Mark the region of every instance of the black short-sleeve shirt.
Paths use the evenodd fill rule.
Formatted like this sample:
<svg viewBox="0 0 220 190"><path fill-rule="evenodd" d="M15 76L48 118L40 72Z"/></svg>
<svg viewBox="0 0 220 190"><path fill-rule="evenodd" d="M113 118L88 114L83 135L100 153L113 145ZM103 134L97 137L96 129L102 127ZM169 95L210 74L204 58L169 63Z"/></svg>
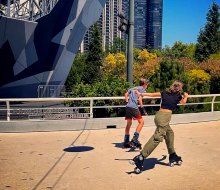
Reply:
<svg viewBox="0 0 220 190"><path fill-rule="evenodd" d="M165 91L161 92L161 100L162 98L161 108L172 110L172 111L176 109L177 105L180 101L182 98L181 94L178 92L172 92Z"/></svg>

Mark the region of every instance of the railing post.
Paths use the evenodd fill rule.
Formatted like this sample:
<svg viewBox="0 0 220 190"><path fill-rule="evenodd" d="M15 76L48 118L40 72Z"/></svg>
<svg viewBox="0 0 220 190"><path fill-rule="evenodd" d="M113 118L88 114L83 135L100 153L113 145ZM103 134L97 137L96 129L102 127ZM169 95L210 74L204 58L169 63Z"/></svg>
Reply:
<svg viewBox="0 0 220 190"><path fill-rule="evenodd" d="M93 98L91 98L90 101L90 118L93 118Z"/></svg>
<svg viewBox="0 0 220 190"><path fill-rule="evenodd" d="M214 104L216 96L213 96L211 109L211 112L214 112Z"/></svg>
<svg viewBox="0 0 220 190"><path fill-rule="evenodd" d="M7 111L7 121L10 121L10 106L9 101L6 101Z"/></svg>

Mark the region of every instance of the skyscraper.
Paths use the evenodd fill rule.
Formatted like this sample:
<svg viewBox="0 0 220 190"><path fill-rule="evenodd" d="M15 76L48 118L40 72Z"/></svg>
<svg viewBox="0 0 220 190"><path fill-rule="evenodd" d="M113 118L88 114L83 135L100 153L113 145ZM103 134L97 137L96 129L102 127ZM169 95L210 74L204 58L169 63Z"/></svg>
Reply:
<svg viewBox="0 0 220 190"><path fill-rule="evenodd" d="M162 47L162 16L163 4L163 0L147 0L147 39L147 44L150 48L157 49L161 49Z"/></svg>
<svg viewBox="0 0 220 190"><path fill-rule="evenodd" d="M134 47L141 49L146 48L161 49L162 45L162 20L163 0L134 0L135 5L134 10L135 14L134 15ZM107 49L113 45L113 42L116 37L119 37L123 39L126 38L126 35L120 32L118 28L120 24L120 20L118 16L117 17L118 13L123 12L128 20L129 16L129 0L107 0L105 6L101 15L98 22L97 22L101 30L102 36L102 43L103 49ZM88 51L88 45L91 40L91 27L87 32L81 45L81 51Z"/></svg>
<svg viewBox="0 0 220 190"><path fill-rule="evenodd" d="M113 44L114 39L117 37L121 38L122 37L122 33L120 32L118 28L120 24L120 20L118 16L118 13L123 11L122 2L124 0L106 0L106 3L98 22L97 23L99 26L101 31L102 37L102 43L103 49L107 49L111 47ZM91 40L91 35L92 27L90 27L90 28L87 32L81 45L81 52L86 51L88 50L88 46Z"/></svg>
<svg viewBox="0 0 220 190"><path fill-rule="evenodd" d="M134 47L142 49L143 48L147 48L145 47L156 49L161 49L162 45L162 16L163 4L163 0L136 0L134 2L135 4L135 8L134 13L135 11L134 20ZM124 12L127 18L129 17L129 0L123 0Z"/></svg>

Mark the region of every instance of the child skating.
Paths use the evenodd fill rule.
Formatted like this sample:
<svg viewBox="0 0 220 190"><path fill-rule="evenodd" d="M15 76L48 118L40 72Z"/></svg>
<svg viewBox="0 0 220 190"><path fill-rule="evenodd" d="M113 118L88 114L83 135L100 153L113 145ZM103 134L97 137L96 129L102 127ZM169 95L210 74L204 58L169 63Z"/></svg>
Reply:
<svg viewBox="0 0 220 190"><path fill-rule="evenodd" d="M127 103L126 108L125 121L126 119L127 123L125 130L124 143L124 148L128 148L135 147L141 149L141 144L138 139L139 139L139 135L142 128L144 124L144 119L143 121L142 115L146 115L146 113L143 106L142 97L137 95L134 90L136 90L140 93L142 93L146 92L146 89L148 84L146 79L141 79L140 82L140 86L137 86L128 90L125 94L125 99ZM136 131L135 131L132 139L130 142L130 130L132 123L132 119L139 121L138 122L138 126L136 127ZM139 109L138 104L139 102L140 107L140 111Z"/></svg>

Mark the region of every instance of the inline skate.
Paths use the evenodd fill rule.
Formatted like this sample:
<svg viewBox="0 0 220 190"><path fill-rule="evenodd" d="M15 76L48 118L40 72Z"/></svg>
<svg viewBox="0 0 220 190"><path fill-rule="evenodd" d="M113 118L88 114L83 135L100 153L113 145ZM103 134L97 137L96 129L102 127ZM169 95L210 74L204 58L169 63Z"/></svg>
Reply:
<svg viewBox="0 0 220 190"><path fill-rule="evenodd" d="M132 139L130 143L130 146L133 147L139 148L141 151L142 147L142 144L137 140Z"/></svg>

